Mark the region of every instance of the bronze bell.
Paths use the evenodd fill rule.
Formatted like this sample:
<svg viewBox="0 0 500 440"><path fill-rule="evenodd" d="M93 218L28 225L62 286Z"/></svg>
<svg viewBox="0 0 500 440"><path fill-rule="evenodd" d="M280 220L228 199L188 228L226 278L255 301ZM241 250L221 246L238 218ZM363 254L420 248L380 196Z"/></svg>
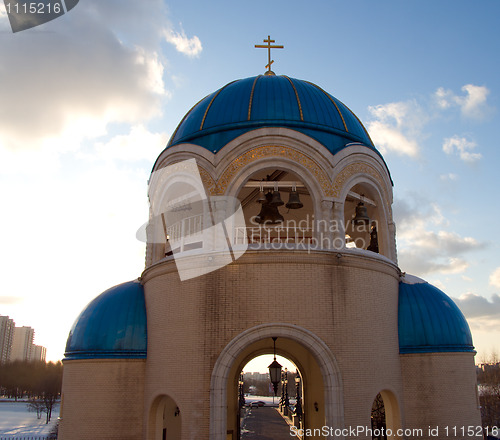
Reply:
<svg viewBox="0 0 500 440"><path fill-rule="evenodd" d="M255 221L260 224L270 225L274 225L283 222L284 220L283 216L279 212L277 206L272 206L267 203L262 205L261 212L255 217Z"/></svg>
<svg viewBox="0 0 500 440"><path fill-rule="evenodd" d="M370 243L368 247L367 246L367 250L377 253L379 253L378 240L378 236L376 226L377 225L373 226L370 235Z"/></svg>
<svg viewBox="0 0 500 440"><path fill-rule="evenodd" d="M363 202L359 202L357 206L356 205L355 215L354 219L352 221L354 225L367 225L370 223L370 219L367 214L367 208L365 207Z"/></svg>
<svg viewBox="0 0 500 440"><path fill-rule="evenodd" d="M272 206L276 207L284 205L284 203L281 198L280 193L278 190L274 190L272 194L272 198L269 204Z"/></svg>
<svg viewBox="0 0 500 440"><path fill-rule="evenodd" d="M290 193L288 202L285 206L289 209L299 209L303 207L303 203L300 200L298 192L296 190L292 190Z"/></svg>
<svg viewBox="0 0 500 440"><path fill-rule="evenodd" d="M256 201L257 203L261 203L262 204L267 202L267 200L263 190L261 190L259 194L259 196L257 200Z"/></svg>
<svg viewBox="0 0 500 440"><path fill-rule="evenodd" d="M265 195L266 202L262 204L260 213L255 217L255 221L260 224L274 225L275 224L282 223L284 220L283 216L280 214L277 206L274 206L270 203L273 198L273 193L269 192Z"/></svg>

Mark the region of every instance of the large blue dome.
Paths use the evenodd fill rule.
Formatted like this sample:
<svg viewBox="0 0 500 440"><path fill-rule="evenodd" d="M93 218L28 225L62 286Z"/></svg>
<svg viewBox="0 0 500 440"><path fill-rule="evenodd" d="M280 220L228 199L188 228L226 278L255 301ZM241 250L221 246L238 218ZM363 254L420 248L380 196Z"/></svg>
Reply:
<svg viewBox="0 0 500 440"><path fill-rule="evenodd" d="M404 281L399 284L399 305L398 320L400 353L463 352L474 352L471 332L465 318L460 310L450 298L436 287L415 277L411 277L412 282Z"/></svg>
<svg viewBox="0 0 500 440"><path fill-rule="evenodd" d="M359 143L377 152L364 126L349 108L316 85L306 81L290 78L286 76L260 75L255 77L237 80L226 85L198 102L185 116L169 141L168 146L184 143L192 143L206 148L213 152L217 152L227 143L246 132L263 127L286 127L303 133L317 140L334 154L348 144Z"/></svg>
<svg viewBox="0 0 500 440"><path fill-rule="evenodd" d="M65 360L80 359L107 358L145 358L147 353L147 327L145 303L143 286L136 280L118 285L107 290L89 303L76 320L69 334L67 342L65 356Z"/></svg>

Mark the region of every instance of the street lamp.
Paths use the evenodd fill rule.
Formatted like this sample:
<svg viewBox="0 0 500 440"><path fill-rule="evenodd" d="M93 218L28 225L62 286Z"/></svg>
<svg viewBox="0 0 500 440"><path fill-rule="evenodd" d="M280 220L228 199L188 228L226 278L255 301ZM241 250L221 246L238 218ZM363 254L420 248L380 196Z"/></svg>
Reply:
<svg viewBox="0 0 500 440"><path fill-rule="evenodd" d="M284 407L284 411L285 415L288 415L288 409L290 404L289 400L288 391L288 372L286 367L284 370L284 403L283 401Z"/></svg>
<svg viewBox="0 0 500 440"><path fill-rule="evenodd" d="M296 400L295 413L298 417L299 423L300 423L302 416L301 393L301 378L299 373L297 369L296 374L295 380L296 386Z"/></svg>
<svg viewBox="0 0 500 440"><path fill-rule="evenodd" d="M273 385L274 391L274 395L277 396L278 385L280 381L280 380L282 365L277 362L276 359L276 352L275 345L277 337L272 337L274 346L274 359L272 363L268 366L270 378L270 380Z"/></svg>
<svg viewBox="0 0 500 440"><path fill-rule="evenodd" d="M245 405L244 388L244 378L243 371L240 375L239 382L238 381L239 389L239 404L240 408L244 406Z"/></svg>
<svg viewBox="0 0 500 440"><path fill-rule="evenodd" d="M282 409L284 404L285 399L284 394L285 390L284 385L284 371L282 371L281 374L281 397L279 403L280 409Z"/></svg>

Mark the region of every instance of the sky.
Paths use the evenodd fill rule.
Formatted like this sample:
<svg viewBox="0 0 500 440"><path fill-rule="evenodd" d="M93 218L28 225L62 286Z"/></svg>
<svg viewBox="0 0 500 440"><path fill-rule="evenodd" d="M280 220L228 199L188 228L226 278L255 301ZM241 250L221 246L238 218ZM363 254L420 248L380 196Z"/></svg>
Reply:
<svg viewBox="0 0 500 440"><path fill-rule="evenodd" d="M137 278L144 268L144 245L135 238L136 231L147 219L147 180L156 159L185 113L199 100L232 80L264 73L268 51L253 48L269 35L286 48L273 51L274 72L313 82L346 104L362 121L388 165L394 184L394 215L397 226L398 263L402 271L424 278L452 297L468 319L480 363L500 350L500 209L494 189L499 187L500 148L498 138L500 99L500 3L496 0L405 0L215 1L195 0L80 0L77 6L59 19L13 34L4 6L0 3L0 194L2 205L0 220L0 314L10 316L18 325L35 328L35 343L47 347L47 360L62 359L68 332L81 310L97 295L116 284Z"/></svg>

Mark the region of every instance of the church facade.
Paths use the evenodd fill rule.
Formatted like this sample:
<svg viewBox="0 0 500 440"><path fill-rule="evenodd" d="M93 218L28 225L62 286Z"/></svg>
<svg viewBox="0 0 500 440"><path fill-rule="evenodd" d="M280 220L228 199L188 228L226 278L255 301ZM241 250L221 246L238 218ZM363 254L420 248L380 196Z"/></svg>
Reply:
<svg viewBox="0 0 500 440"><path fill-rule="evenodd" d="M474 427L472 438L481 438L472 336L464 316L448 296L422 279L406 274L398 267L395 226L392 213L393 183L387 166L359 119L343 103L313 83L271 73L237 80L202 99L187 113L154 165L149 187L150 221L144 232L147 241L146 266L139 279L106 290L85 308L70 331L65 353L60 439L145 440L235 440L239 438L238 382L242 368L254 357L275 352L294 362L302 378L302 428L317 434L307 438L349 438L372 439L372 407L377 396L383 400L387 438L441 438L464 438L462 428Z"/></svg>

